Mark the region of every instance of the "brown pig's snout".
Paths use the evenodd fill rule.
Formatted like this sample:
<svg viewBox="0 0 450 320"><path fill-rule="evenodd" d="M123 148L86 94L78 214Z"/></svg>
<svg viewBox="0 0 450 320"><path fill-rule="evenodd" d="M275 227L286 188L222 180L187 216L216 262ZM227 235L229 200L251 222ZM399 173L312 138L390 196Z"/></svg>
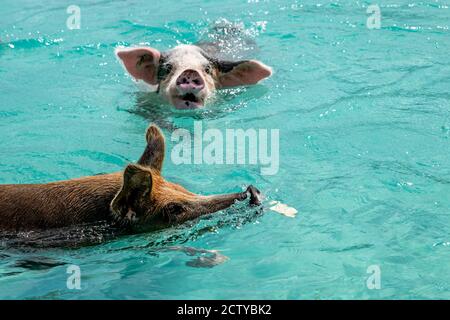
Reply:
<svg viewBox="0 0 450 320"><path fill-rule="evenodd" d="M205 83L200 73L195 70L190 69L185 71L176 79L176 87L179 93L183 95L186 94L191 93L195 94L202 90L205 87Z"/></svg>
<svg viewBox="0 0 450 320"><path fill-rule="evenodd" d="M250 196L250 202L249 200L250 205L259 206L261 203L261 197L262 199L261 193L257 188L252 185L251 185L246 189L245 194L245 196L246 198L248 193Z"/></svg>

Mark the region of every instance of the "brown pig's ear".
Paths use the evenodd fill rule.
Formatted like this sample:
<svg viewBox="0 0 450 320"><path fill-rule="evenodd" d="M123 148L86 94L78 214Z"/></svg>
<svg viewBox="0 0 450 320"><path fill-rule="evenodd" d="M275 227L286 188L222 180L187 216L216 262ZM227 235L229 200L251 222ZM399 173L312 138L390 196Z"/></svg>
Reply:
<svg viewBox="0 0 450 320"><path fill-rule="evenodd" d="M150 171L138 165L131 164L126 167L123 176L123 183L121 189L114 198L111 203L111 211L119 218L123 218L129 214L136 215L144 202L149 199L152 187L152 176Z"/></svg>
<svg viewBox="0 0 450 320"><path fill-rule="evenodd" d="M156 85L158 83L157 76L161 54L158 50L150 47L139 47L137 48L117 48L115 52L118 58L122 61L123 65L128 72L132 76L137 80L142 80L152 85Z"/></svg>
<svg viewBox="0 0 450 320"><path fill-rule="evenodd" d="M272 69L260 62L255 60L250 60L248 61L233 62L221 61L217 61L216 65L219 71L219 86L222 88L238 86L245 85L250 85L255 84L264 79L272 75Z"/></svg>
<svg viewBox="0 0 450 320"><path fill-rule="evenodd" d="M152 124L147 130L146 135L147 145L144 152L140 158L137 163L141 165L150 167L161 172L164 159L165 151L165 141L164 136L161 131L157 126Z"/></svg>

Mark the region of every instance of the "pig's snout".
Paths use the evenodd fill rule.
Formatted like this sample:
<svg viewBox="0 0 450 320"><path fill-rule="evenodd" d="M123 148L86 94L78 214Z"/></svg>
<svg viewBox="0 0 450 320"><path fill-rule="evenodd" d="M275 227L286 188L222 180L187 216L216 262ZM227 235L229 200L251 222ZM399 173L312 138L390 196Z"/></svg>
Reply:
<svg viewBox="0 0 450 320"><path fill-rule="evenodd" d="M194 70L186 70L177 78L176 85L177 89L180 94L197 93L202 90L205 86L204 80L198 72Z"/></svg>
<svg viewBox="0 0 450 320"><path fill-rule="evenodd" d="M245 192L250 194L250 205L259 206L261 203L261 194L259 190L255 187L252 185L250 185Z"/></svg>

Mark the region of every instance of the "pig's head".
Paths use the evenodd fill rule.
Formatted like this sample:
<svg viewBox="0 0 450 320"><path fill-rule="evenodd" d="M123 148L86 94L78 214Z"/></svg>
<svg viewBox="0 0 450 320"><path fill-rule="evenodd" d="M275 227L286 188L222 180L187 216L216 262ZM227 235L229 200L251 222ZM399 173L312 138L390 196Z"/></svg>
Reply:
<svg viewBox="0 0 450 320"><path fill-rule="evenodd" d="M215 89L254 84L268 77L272 74L271 68L256 60L249 60L233 62L219 60L209 56L199 47L192 45L181 45L162 53L152 47L128 48L116 48L116 54L132 77L138 80L142 80L153 86L157 86L158 93L178 109L193 109L202 107L207 99L211 96Z"/></svg>
<svg viewBox="0 0 450 320"><path fill-rule="evenodd" d="M137 164L131 164L127 166L123 174L123 180L122 187L111 203L111 210L117 221L137 227L157 229L182 222L207 214L228 208L236 202L244 200L250 195L250 205L260 205L260 193L255 187L249 186L245 191L230 194L207 196L198 195L188 191L180 185L166 181L161 174L165 148L164 138L158 127L151 125L147 131L147 147Z"/></svg>

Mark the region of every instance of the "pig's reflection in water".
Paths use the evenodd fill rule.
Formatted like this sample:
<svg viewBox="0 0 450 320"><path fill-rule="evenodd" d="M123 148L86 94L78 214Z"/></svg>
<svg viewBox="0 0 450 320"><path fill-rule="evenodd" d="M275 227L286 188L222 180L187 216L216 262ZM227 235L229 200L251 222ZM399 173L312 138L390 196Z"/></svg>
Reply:
<svg viewBox="0 0 450 320"><path fill-rule="evenodd" d="M187 266L198 268L211 268L218 265L222 264L230 259L226 256L220 253L219 250L210 250L191 247L181 246L175 246L171 247L163 248L154 250L154 254L158 254L158 252L169 251L177 251L182 252L189 256L194 258L186 262Z"/></svg>
<svg viewBox="0 0 450 320"><path fill-rule="evenodd" d="M217 250L210 250L199 248L184 246L172 246L163 248L153 249L148 252L148 254L158 257L165 252L170 252L177 251L193 258L185 263L186 266L198 268L211 268L224 263L230 259ZM1 275L6 276L10 276L19 274L28 270L42 271L70 264L70 262L43 255L43 252L28 249L26 252L29 256L19 258L11 263L10 264L11 270L4 270ZM10 254L2 254L3 259L10 258ZM21 253L16 251L14 254Z"/></svg>

